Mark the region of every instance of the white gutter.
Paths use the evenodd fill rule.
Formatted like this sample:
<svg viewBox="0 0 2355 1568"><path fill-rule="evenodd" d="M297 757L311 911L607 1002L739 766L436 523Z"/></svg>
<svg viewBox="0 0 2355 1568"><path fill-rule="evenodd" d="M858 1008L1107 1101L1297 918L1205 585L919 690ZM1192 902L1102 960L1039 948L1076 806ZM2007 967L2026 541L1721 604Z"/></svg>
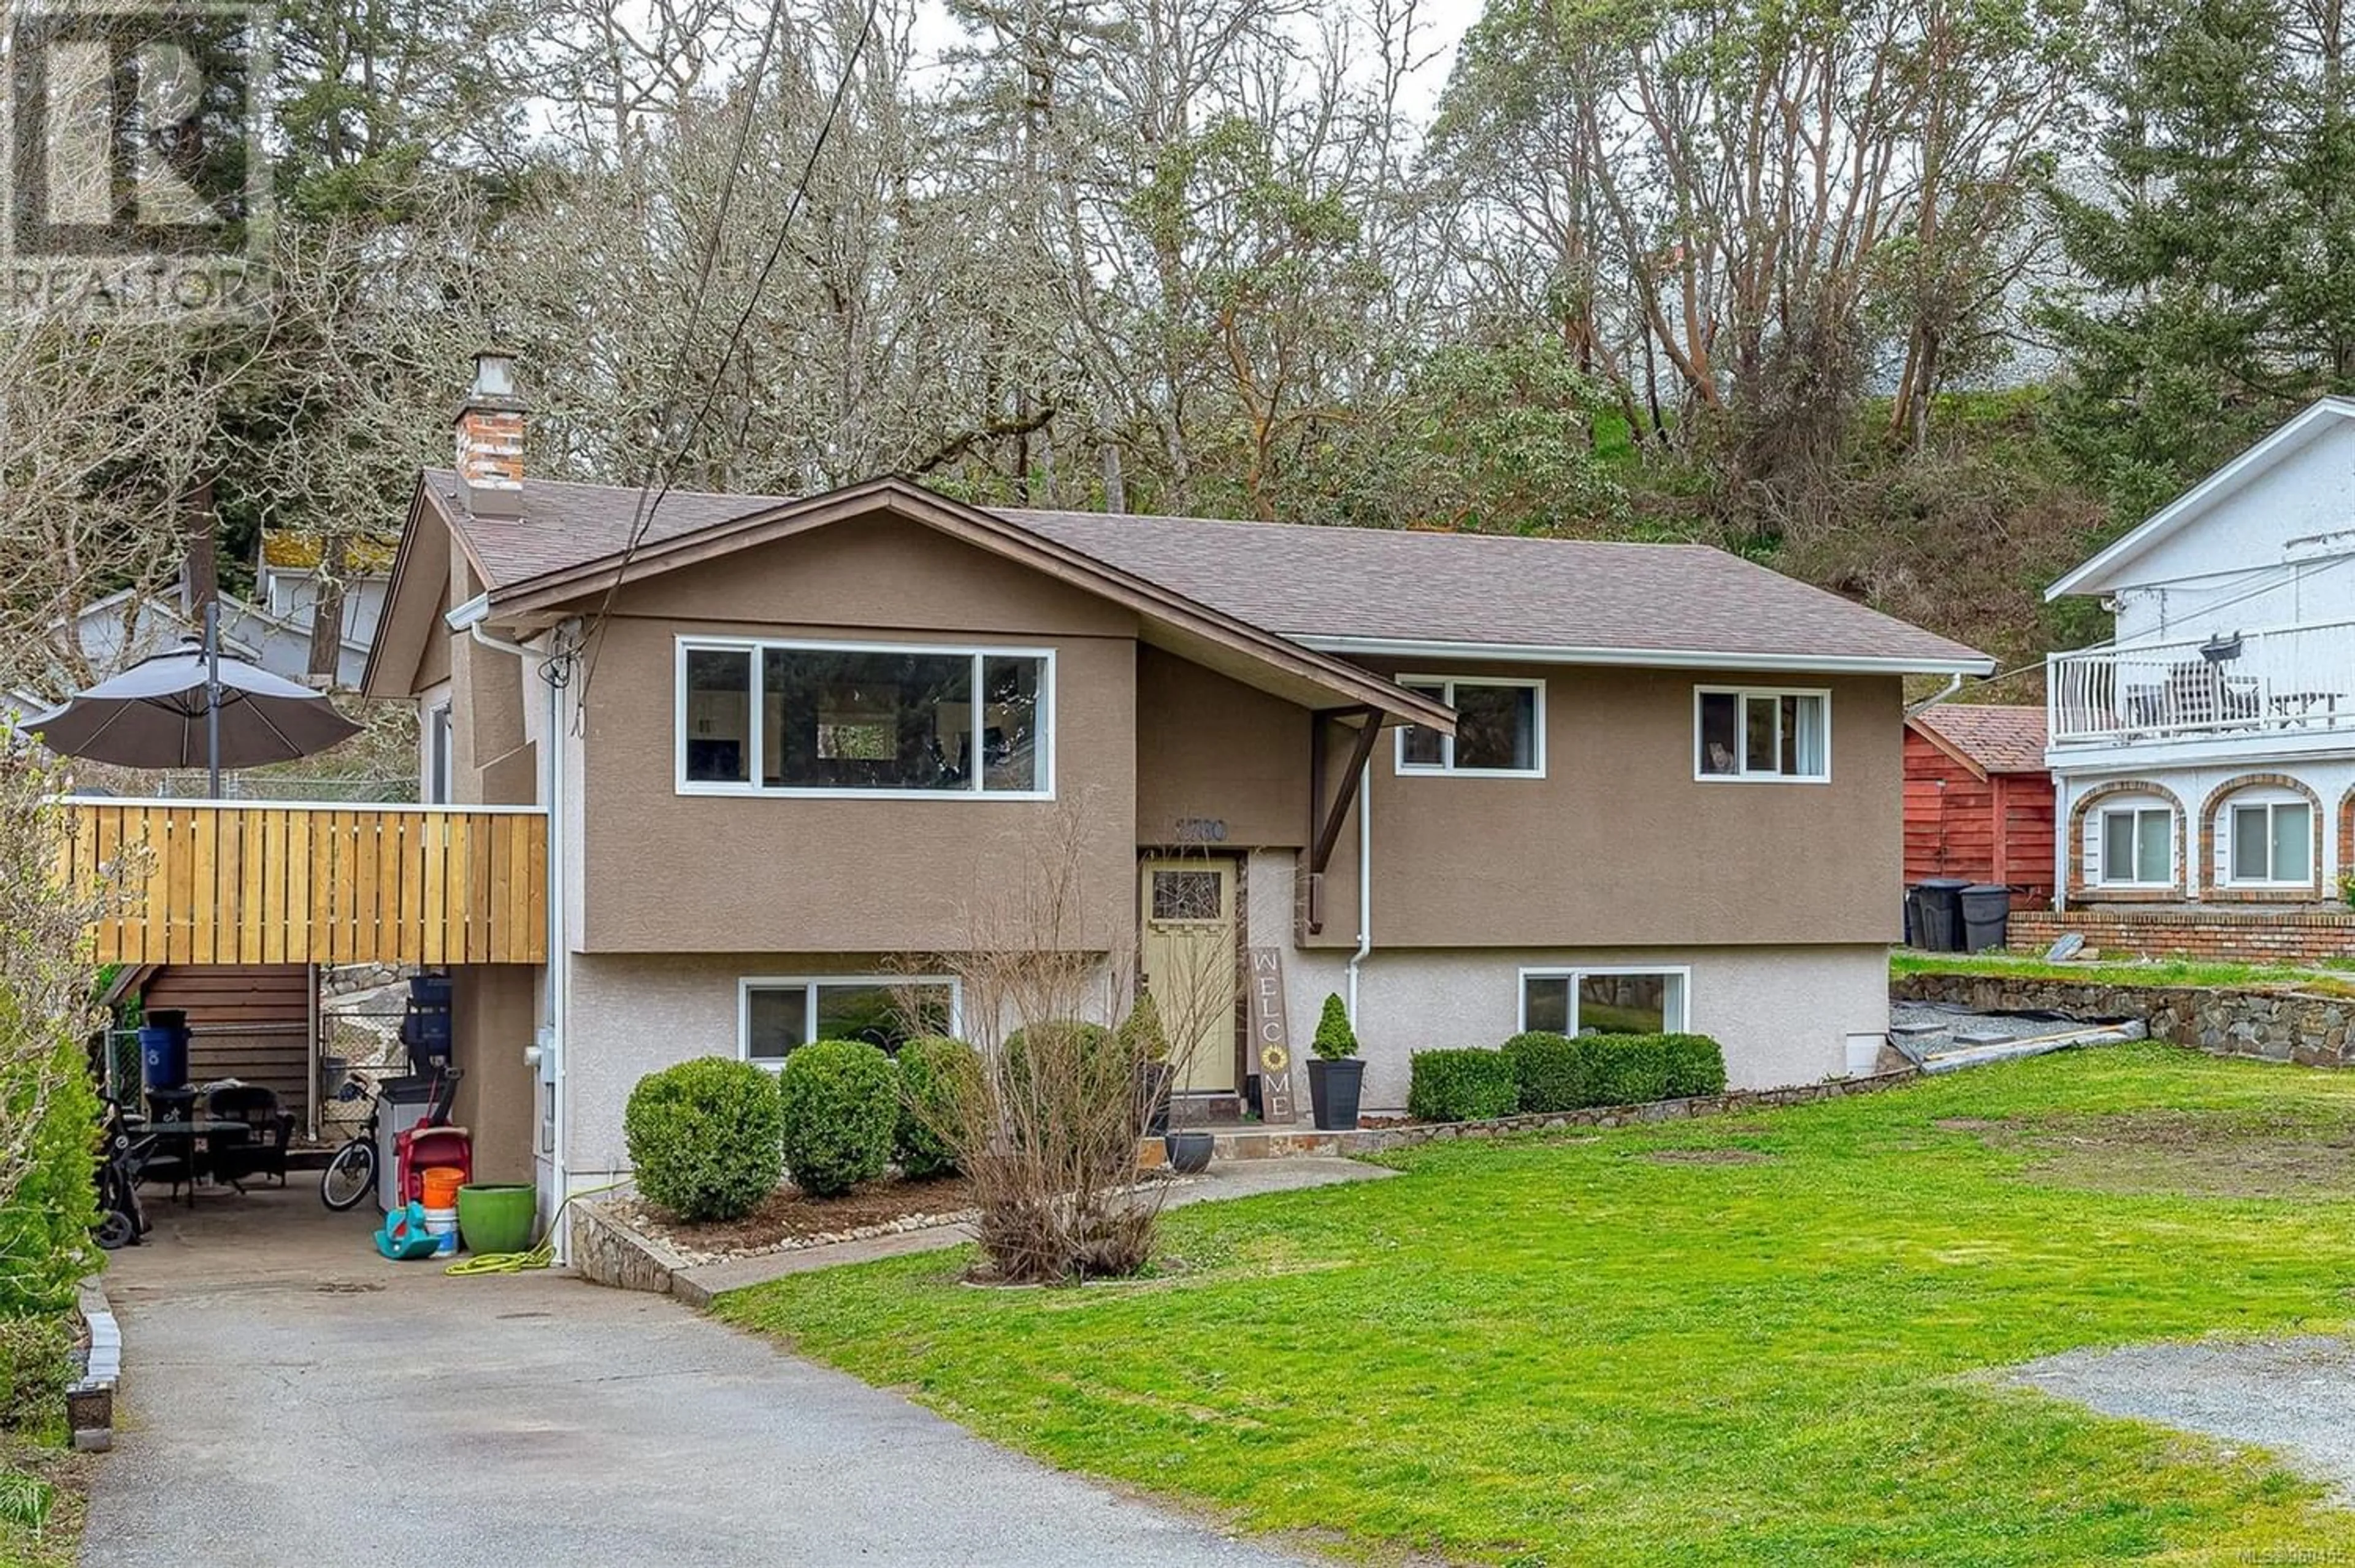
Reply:
<svg viewBox="0 0 2355 1568"><path fill-rule="evenodd" d="M1993 659L1747 653L1729 650L1576 647L1549 645L1395 639L1353 636L1295 635L1288 640L1316 651L1344 655L1413 658L1510 661L1543 664L1863 674L1990 675L1998 667Z"/></svg>
<svg viewBox="0 0 2355 1568"><path fill-rule="evenodd" d="M1347 1008L1352 1030L1360 1029L1359 978L1360 965L1369 955L1372 947L1371 910L1370 822L1369 812L1370 761L1361 769L1356 804L1359 819L1359 850L1357 872L1359 912L1357 947L1346 965Z"/></svg>

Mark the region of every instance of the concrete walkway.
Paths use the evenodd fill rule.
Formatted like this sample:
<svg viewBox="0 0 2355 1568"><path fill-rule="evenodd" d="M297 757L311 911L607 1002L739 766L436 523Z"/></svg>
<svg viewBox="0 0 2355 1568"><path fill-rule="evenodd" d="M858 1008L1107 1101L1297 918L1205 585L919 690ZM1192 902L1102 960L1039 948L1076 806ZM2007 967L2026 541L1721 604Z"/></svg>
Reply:
<svg viewBox="0 0 2355 1568"><path fill-rule="evenodd" d="M127 1339L116 1449L101 1469L81 1560L86 1568L183 1568L194 1562L315 1568L368 1563L507 1568L604 1563L1271 1565L1294 1560L1000 1450L894 1395L785 1355L661 1297L604 1290L554 1274L453 1281L431 1264L387 1264L367 1248L368 1221L325 1214L310 1186L282 1193L203 1196L196 1211L161 1211L149 1245L113 1255L106 1280Z"/></svg>
<svg viewBox="0 0 2355 1568"><path fill-rule="evenodd" d="M960 1245L973 1239L964 1225L947 1225L717 1263L679 1271L673 1278L672 1294L692 1306L706 1307L716 1295L792 1275ZM1218 1163L1198 1177L1182 1179L1167 1195L1166 1208L1386 1178L1398 1172L1343 1157L1301 1156Z"/></svg>

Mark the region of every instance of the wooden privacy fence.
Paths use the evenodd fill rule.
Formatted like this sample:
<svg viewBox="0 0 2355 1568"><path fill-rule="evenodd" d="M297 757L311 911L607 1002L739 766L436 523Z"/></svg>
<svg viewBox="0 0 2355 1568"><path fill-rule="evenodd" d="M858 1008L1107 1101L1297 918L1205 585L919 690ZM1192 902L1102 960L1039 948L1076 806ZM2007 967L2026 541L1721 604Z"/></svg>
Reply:
<svg viewBox="0 0 2355 1568"><path fill-rule="evenodd" d="M85 886L143 843L148 851L122 899L95 926L98 962L194 964L378 963L439 965L546 961L547 817L537 810L91 800L72 800L62 869Z"/></svg>

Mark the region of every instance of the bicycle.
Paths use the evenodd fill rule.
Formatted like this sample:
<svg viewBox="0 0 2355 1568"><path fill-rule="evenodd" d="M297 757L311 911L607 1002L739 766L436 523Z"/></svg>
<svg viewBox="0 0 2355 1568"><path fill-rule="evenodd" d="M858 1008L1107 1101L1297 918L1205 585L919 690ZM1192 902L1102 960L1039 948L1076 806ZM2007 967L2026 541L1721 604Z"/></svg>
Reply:
<svg viewBox="0 0 2355 1568"><path fill-rule="evenodd" d="M338 1148L321 1175L321 1199L330 1211L342 1212L353 1209L377 1187L378 1160L378 1143L384 1097L379 1088L356 1076L338 1089L336 1098L349 1101L368 1093L375 1097L358 1132ZM457 1073L437 1070L426 1113L417 1126L446 1125Z"/></svg>

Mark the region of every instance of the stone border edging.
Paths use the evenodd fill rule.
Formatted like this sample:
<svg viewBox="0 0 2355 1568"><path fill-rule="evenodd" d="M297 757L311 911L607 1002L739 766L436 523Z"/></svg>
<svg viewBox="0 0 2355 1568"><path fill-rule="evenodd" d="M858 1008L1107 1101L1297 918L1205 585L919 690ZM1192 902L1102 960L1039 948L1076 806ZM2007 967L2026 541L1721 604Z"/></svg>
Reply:
<svg viewBox="0 0 2355 1568"><path fill-rule="evenodd" d="M2217 1054L2326 1067L2355 1067L2355 997L2328 996L2273 984L2244 987L2133 986L2096 981L1983 973L1924 972L1891 978L1892 1000L1941 1003L1991 1012L2050 1012L2087 1022L2139 1020L2153 1040Z"/></svg>
<svg viewBox="0 0 2355 1568"><path fill-rule="evenodd" d="M121 1378L123 1344L120 1326L111 1307L99 1277L93 1275L81 1281L77 1290L77 1306L91 1333L82 1375L69 1386L66 1398L72 1448L85 1452L105 1452L112 1448L114 1395Z"/></svg>

